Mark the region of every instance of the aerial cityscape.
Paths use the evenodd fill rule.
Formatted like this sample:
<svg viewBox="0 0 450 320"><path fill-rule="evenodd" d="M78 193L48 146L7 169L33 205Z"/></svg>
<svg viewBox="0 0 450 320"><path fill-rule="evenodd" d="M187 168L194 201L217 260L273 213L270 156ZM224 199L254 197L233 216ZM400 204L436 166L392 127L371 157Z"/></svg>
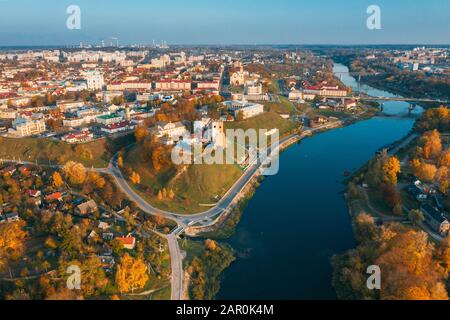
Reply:
<svg viewBox="0 0 450 320"><path fill-rule="evenodd" d="M241 10L230 8L239 2L174 1L131 1L105 5L104 1L52 2L0 1L0 237L0 300L339 300L449 300L450 289L450 43L449 4L433 0L414 8L401 9L408 2L320 1L314 5L290 0L270 1L253 10L250 1L241 1ZM235 314L273 315L273 307L263 304L257 308L229 309ZM209 316L217 310L183 306L176 314ZM301 7L304 19L298 22L293 12ZM37 21L36 9L44 11ZM403 30L414 19L414 26Z"/></svg>

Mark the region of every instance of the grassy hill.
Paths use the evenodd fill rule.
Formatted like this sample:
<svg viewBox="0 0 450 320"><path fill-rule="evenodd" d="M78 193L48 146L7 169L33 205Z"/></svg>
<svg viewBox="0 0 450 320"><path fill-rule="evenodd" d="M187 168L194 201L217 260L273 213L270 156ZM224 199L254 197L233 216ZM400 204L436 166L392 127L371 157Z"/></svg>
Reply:
<svg viewBox="0 0 450 320"><path fill-rule="evenodd" d="M205 164L180 166L167 168L158 173L154 171L151 165L142 160L142 147L137 145L125 155L124 160L125 166L140 174L141 180L141 184L134 187L136 191L150 203L158 209L172 211L179 213L196 213L206 211L222 197L231 187L243 173L242 168L237 165L220 165L216 164L210 165ZM238 122L232 122L226 123L226 129L234 128L246 130L252 128L270 130L277 127L280 131L281 135L286 134L297 127L297 123L281 118L277 112L268 112L253 118ZM175 195L174 199L157 199L158 192L164 188L168 191L172 189Z"/></svg>
<svg viewBox="0 0 450 320"><path fill-rule="evenodd" d="M273 112L284 114L289 114L296 113L297 111L294 105L286 98L282 96L280 96L280 102L263 102L263 104L266 108L268 111Z"/></svg>
<svg viewBox="0 0 450 320"><path fill-rule="evenodd" d="M280 135L286 134L298 126L295 122L282 118L278 113L272 111L266 112L258 116L241 121L237 122L227 122L225 125L225 129L243 129L245 130L250 129L254 129L258 130L261 129L265 129L270 130L275 128L280 130Z"/></svg>
<svg viewBox="0 0 450 320"><path fill-rule="evenodd" d="M141 179L141 185L134 187L136 191L154 206L163 210L173 211L179 213L196 213L208 210L209 206L202 206L216 203L229 189L242 174L242 170L238 166L232 165L208 165L204 164L174 167L168 168L157 173L147 164L142 161L140 155L142 151L140 147L138 146L129 151L124 159L124 165L139 173ZM176 197L173 199L158 199L157 193L164 188L168 191L172 189Z"/></svg>
<svg viewBox="0 0 450 320"><path fill-rule="evenodd" d="M6 138L0 137L0 158L5 159L14 159L45 164L49 163L56 164L61 164L71 160L83 163L85 166L106 167L112 155L123 147L133 142L134 136L129 135L114 139L107 138L77 145L72 145L58 140L34 138Z"/></svg>

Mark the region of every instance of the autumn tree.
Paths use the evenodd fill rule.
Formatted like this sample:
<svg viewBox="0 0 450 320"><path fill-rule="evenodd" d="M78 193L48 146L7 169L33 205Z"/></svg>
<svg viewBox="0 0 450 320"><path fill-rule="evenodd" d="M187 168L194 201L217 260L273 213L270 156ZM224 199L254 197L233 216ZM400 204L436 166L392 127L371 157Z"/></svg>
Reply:
<svg viewBox="0 0 450 320"><path fill-rule="evenodd" d="M132 258L129 254L125 253L122 257L117 269L115 278L116 284L118 288L121 293L134 292L134 290L143 288L149 279L147 271L147 266L142 258Z"/></svg>
<svg viewBox="0 0 450 320"><path fill-rule="evenodd" d="M439 166L445 166L450 167L450 150L448 147L440 156L438 163Z"/></svg>
<svg viewBox="0 0 450 320"><path fill-rule="evenodd" d="M439 259L441 266L443 267L447 277L449 277L450 275L450 237L445 237L439 244L437 250L437 255Z"/></svg>
<svg viewBox="0 0 450 320"><path fill-rule="evenodd" d="M397 181L398 179L397 177L400 172L401 168L400 161L395 157L389 157L383 162L382 166L383 178L384 182L393 185L397 185Z"/></svg>
<svg viewBox="0 0 450 320"><path fill-rule="evenodd" d="M448 167L442 166L437 171L435 175L435 179L437 183L439 186L440 191L446 195L449 189L450 179L449 171Z"/></svg>
<svg viewBox="0 0 450 320"><path fill-rule="evenodd" d="M139 174L133 171L132 172L130 176L130 180L132 183L137 185L141 183L141 179Z"/></svg>
<svg viewBox="0 0 450 320"><path fill-rule="evenodd" d="M205 240L205 248L210 251L214 251L218 250L219 247L216 241L210 239L206 239L208 240Z"/></svg>
<svg viewBox="0 0 450 320"><path fill-rule="evenodd" d="M386 203L390 208L394 208L401 203L401 196L398 190L397 186L386 184L382 186L382 192L383 198Z"/></svg>
<svg viewBox="0 0 450 320"><path fill-rule="evenodd" d="M63 186L64 184L64 182L59 172L55 171L52 176L52 181L53 185L55 188L59 188Z"/></svg>
<svg viewBox="0 0 450 320"><path fill-rule="evenodd" d="M408 213L408 218L410 222L414 225L420 225L425 219L424 215L423 214L420 210L414 209Z"/></svg>
<svg viewBox="0 0 450 320"><path fill-rule="evenodd" d="M86 179L86 170L84 166L80 163L79 163L72 161L68 161L64 166L62 170L64 174L72 185L80 185L84 183Z"/></svg>
<svg viewBox="0 0 450 320"><path fill-rule="evenodd" d="M12 273L10 267L10 263L19 259L23 254L25 247L25 240L27 233L23 229L26 222L20 221L0 225L0 270L8 269L12 279Z"/></svg>
<svg viewBox="0 0 450 320"><path fill-rule="evenodd" d="M413 160L412 166L413 170L413 173L420 179L424 181L429 182L433 181L436 175L437 171L437 169L435 165L427 163L423 161L421 161L419 165L416 160Z"/></svg>
<svg viewBox="0 0 450 320"><path fill-rule="evenodd" d="M89 257L81 262L77 261L71 261L67 262L65 261L60 265L59 269L62 277L66 276L66 272L67 268L71 265L76 265L80 267L81 275L81 291L84 297L92 297L97 296L102 294L108 285L109 281L106 275L101 261L98 257L94 255Z"/></svg>
<svg viewBox="0 0 450 320"><path fill-rule="evenodd" d="M423 150L423 154L426 159L436 158L437 157L441 154L442 150L442 144L439 132L436 130L432 130L434 131L429 131L423 134L420 141L420 145L421 145Z"/></svg>
<svg viewBox="0 0 450 320"><path fill-rule="evenodd" d="M380 255L375 264L380 266L383 271L383 282L390 284L383 287L380 293L380 298L386 300L447 300L448 296L443 281L444 275L438 263L434 258L434 245L428 241L428 235L422 231L409 231L405 232L399 232L395 237L390 240L386 251Z"/></svg>
<svg viewBox="0 0 450 320"><path fill-rule="evenodd" d="M135 133L135 137L138 144L139 143L143 142L148 135L148 131L147 128L143 127L144 126L140 126L136 129Z"/></svg>
<svg viewBox="0 0 450 320"><path fill-rule="evenodd" d="M117 164L119 168L122 168L124 164L123 162L123 158L122 154L119 154L117 160Z"/></svg>

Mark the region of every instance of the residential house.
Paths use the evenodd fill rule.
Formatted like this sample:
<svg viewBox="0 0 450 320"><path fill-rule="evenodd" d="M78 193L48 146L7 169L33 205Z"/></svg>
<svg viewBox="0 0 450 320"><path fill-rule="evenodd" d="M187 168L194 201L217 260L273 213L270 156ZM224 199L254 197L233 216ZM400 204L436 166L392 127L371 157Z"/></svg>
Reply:
<svg viewBox="0 0 450 320"><path fill-rule="evenodd" d="M94 200L89 200L77 206L77 211L76 209L77 214L84 215L92 214L98 211L98 209L97 205Z"/></svg>
<svg viewBox="0 0 450 320"><path fill-rule="evenodd" d="M117 240L122 244L124 248L128 250L132 250L135 248L136 242L136 238L134 237L130 234L125 237L117 237L116 240Z"/></svg>
<svg viewBox="0 0 450 320"><path fill-rule="evenodd" d="M447 218L443 213L434 207L428 204L426 204L421 207L421 210L425 217L425 222L437 232L442 235L448 235L450 230L450 224Z"/></svg>

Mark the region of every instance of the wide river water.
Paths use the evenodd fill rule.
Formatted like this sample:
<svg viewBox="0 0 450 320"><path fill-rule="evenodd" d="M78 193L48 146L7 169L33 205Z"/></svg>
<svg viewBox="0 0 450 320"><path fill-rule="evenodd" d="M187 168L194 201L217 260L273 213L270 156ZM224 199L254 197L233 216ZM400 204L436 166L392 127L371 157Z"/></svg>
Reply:
<svg viewBox="0 0 450 320"><path fill-rule="evenodd" d="M234 235L226 241L237 251L237 261L224 272L217 299L337 299L331 283L332 269L330 263L331 255L342 253L355 246L348 209L343 195L344 189L344 172L356 170L373 157L377 149L405 137L414 125L414 117L408 116L408 102L385 102L384 113L392 117L377 117L345 127L315 135L288 149L280 155L280 170L278 175L267 177L258 189L245 210ZM334 71L346 85L357 89L357 82L348 73L348 67L335 63ZM363 85L362 91L374 96L392 97L392 94ZM420 113L421 107L413 112Z"/></svg>

